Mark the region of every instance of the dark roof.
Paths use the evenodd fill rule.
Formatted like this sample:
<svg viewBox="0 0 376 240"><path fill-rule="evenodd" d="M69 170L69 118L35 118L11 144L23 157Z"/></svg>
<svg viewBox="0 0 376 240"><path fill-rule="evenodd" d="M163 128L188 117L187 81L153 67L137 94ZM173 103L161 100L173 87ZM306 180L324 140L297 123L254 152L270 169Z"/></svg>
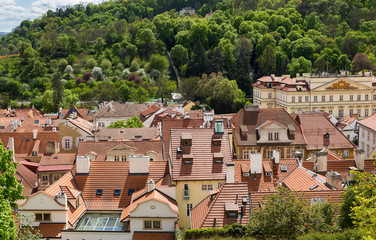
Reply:
<svg viewBox="0 0 376 240"><path fill-rule="evenodd" d="M111 101L103 107L96 112L93 116L96 118L97 117L127 117L140 116L141 112L146 111L144 110L148 109L148 104L129 104L131 103L122 104L118 102Z"/></svg>
<svg viewBox="0 0 376 240"><path fill-rule="evenodd" d="M141 128L123 128L125 129L117 128L101 128L95 133L96 139L100 141L104 140L107 141L109 136L111 136L113 140L135 140L135 136L142 136L143 141L144 140L151 140L157 137L159 132L159 128L157 127L145 127Z"/></svg>

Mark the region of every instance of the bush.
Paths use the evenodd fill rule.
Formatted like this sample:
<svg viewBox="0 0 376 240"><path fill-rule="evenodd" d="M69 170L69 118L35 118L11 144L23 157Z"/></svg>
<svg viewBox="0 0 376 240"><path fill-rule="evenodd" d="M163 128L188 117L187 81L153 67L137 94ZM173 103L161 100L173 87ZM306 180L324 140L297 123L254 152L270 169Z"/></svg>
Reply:
<svg viewBox="0 0 376 240"><path fill-rule="evenodd" d="M348 239L354 240L358 240L363 239L364 234L361 232L357 230L347 230L343 232L333 233L314 233L301 236L296 239L301 240L350 240Z"/></svg>
<svg viewBox="0 0 376 240"><path fill-rule="evenodd" d="M184 236L184 240L186 240L217 237L231 237L235 238L240 237L245 235L246 227L238 223L235 223L231 225L227 225L223 228L215 228L195 229L190 229L185 231Z"/></svg>
<svg viewBox="0 0 376 240"><path fill-rule="evenodd" d="M131 73L128 78L128 81L131 81L137 84L137 83L141 83L142 82L142 78L136 73Z"/></svg>
<svg viewBox="0 0 376 240"><path fill-rule="evenodd" d="M95 76L91 73L93 72L85 72L83 75L83 79L86 81L88 81Z"/></svg>

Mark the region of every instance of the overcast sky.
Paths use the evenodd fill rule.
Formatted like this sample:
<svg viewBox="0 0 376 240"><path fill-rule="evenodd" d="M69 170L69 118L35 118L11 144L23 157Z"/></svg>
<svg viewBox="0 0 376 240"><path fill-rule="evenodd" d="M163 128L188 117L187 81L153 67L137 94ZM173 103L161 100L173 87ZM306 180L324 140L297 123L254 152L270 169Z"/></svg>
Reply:
<svg viewBox="0 0 376 240"><path fill-rule="evenodd" d="M54 11L58 8L66 5L70 5L72 6L76 4L82 3L95 2L95 3L104 1L102 0L0 0L0 32L10 32L14 28L20 24L24 20L32 20L41 16L45 13L50 9Z"/></svg>

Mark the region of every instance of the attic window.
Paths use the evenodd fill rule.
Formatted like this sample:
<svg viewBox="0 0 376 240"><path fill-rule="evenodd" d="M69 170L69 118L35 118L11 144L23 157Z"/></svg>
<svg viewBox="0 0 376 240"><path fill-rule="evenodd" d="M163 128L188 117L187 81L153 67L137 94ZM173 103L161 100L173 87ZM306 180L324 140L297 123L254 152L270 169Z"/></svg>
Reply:
<svg viewBox="0 0 376 240"><path fill-rule="evenodd" d="M281 172L287 172L287 166L280 166Z"/></svg>
<svg viewBox="0 0 376 240"><path fill-rule="evenodd" d="M214 153L213 155L214 163L217 164L221 164L223 163L223 159L224 157L223 153Z"/></svg>
<svg viewBox="0 0 376 240"><path fill-rule="evenodd" d="M189 154L184 154L183 157L183 163L186 164L193 164L193 155Z"/></svg>
<svg viewBox="0 0 376 240"><path fill-rule="evenodd" d="M114 191L114 195L117 196L119 196L121 192L121 190L119 189L115 189Z"/></svg>
<svg viewBox="0 0 376 240"><path fill-rule="evenodd" d="M35 120L34 123L35 124L39 124L39 120Z"/></svg>
<svg viewBox="0 0 376 240"><path fill-rule="evenodd" d="M96 195L99 196L101 196L103 193L103 189L97 189L96 191Z"/></svg>
<svg viewBox="0 0 376 240"><path fill-rule="evenodd" d="M212 142L214 146L221 146L221 139L215 139L213 138Z"/></svg>
<svg viewBox="0 0 376 240"><path fill-rule="evenodd" d="M191 146L192 144L192 137L191 133L182 133L181 137L182 145L185 146Z"/></svg>
<svg viewBox="0 0 376 240"><path fill-rule="evenodd" d="M5 126L0 126L0 129L5 129Z"/></svg>
<svg viewBox="0 0 376 240"><path fill-rule="evenodd" d="M135 191L135 189L128 189L128 194L129 196L133 194Z"/></svg>
<svg viewBox="0 0 376 240"><path fill-rule="evenodd" d="M54 159L58 159L58 156L56 155L55 154Z"/></svg>
<svg viewBox="0 0 376 240"><path fill-rule="evenodd" d="M29 141L31 139L28 137L27 136L26 141Z"/></svg>
<svg viewBox="0 0 376 240"><path fill-rule="evenodd" d="M225 202L225 206L226 216L232 218L236 218L238 215L239 208L237 203Z"/></svg>

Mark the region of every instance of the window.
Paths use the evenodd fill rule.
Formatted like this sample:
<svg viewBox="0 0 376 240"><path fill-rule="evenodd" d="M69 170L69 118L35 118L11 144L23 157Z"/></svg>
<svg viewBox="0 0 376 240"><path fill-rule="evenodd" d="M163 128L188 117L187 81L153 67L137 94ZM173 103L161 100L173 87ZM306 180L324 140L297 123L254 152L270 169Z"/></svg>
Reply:
<svg viewBox="0 0 376 240"><path fill-rule="evenodd" d="M161 227L161 222L158 220L154 221L153 222L153 228L156 229L160 229Z"/></svg>
<svg viewBox="0 0 376 240"><path fill-rule="evenodd" d="M302 96L299 96L298 99L299 102L302 102Z"/></svg>
<svg viewBox="0 0 376 240"><path fill-rule="evenodd" d="M152 221L148 220L145 220L144 223L144 228L147 229L151 229L152 227Z"/></svg>
<svg viewBox="0 0 376 240"><path fill-rule="evenodd" d="M353 101L353 95L350 95L350 101Z"/></svg>
<svg viewBox="0 0 376 240"><path fill-rule="evenodd" d="M86 213L80 220L76 227L78 229L76 230L103 231L118 231L128 229L128 224L125 224L120 221L121 217L121 215L116 213Z"/></svg>
<svg viewBox="0 0 376 240"><path fill-rule="evenodd" d="M186 208L187 212L187 216L190 216L190 213L192 209L192 204L190 203L186 205L187 210Z"/></svg>
<svg viewBox="0 0 376 240"><path fill-rule="evenodd" d="M344 114L344 110L343 109L339 109L339 117L342 118Z"/></svg>
<svg viewBox="0 0 376 240"><path fill-rule="evenodd" d="M105 127L105 123L103 122L98 122L98 127L103 127L104 128Z"/></svg>
<svg viewBox="0 0 376 240"><path fill-rule="evenodd" d="M322 198L312 198L311 201L311 206L317 204L324 203L324 199Z"/></svg>
<svg viewBox="0 0 376 240"><path fill-rule="evenodd" d="M267 150L267 158L270 159L273 157L273 150Z"/></svg>
<svg viewBox="0 0 376 240"><path fill-rule="evenodd" d="M243 150L243 159L249 159L249 151L247 150Z"/></svg>
<svg viewBox="0 0 376 240"><path fill-rule="evenodd" d="M290 157L293 158L295 157L295 153L297 151L295 149L291 149L290 152Z"/></svg>
<svg viewBox="0 0 376 240"><path fill-rule="evenodd" d="M121 161L126 161L126 155L121 155Z"/></svg>
<svg viewBox="0 0 376 240"><path fill-rule="evenodd" d="M309 101L309 97L307 96L305 96L305 102L308 102Z"/></svg>
<svg viewBox="0 0 376 240"><path fill-rule="evenodd" d="M369 99L369 95L367 93L365 96L365 101L368 101Z"/></svg>
<svg viewBox="0 0 376 240"><path fill-rule="evenodd" d="M223 127L224 129L223 120L216 120L215 123L215 133L222 133L224 132Z"/></svg>
<svg viewBox="0 0 376 240"><path fill-rule="evenodd" d="M201 191L212 191L213 189L213 185L211 184L202 184L201 187Z"/></svg>
<svg viewBox="0 0 376 240"><path fill-rule="evenodd" d="M34 123L35 124L39 124L39 120L35 120Z"/></svg>
<svg viewBox="0 0 376 240"><path fill-rule="evenodd" d="M131 196L135 191L135 189L128 189L128 195Z"/></svg>
<svg viewBox="0 0 376 240"><path fill-rule="evenodd" d="M343 101L343 95L340 95L339 97L339 101Z"/></svg>
<svg viewBox="0 0 376 240"><path fill-rule="evenodd" d="M117 196L119 196L121 192L121 190L119 189L115 189L114 191L114 195Z"/></svg>
<svg viewBox="0 0 376 240"><path fill-rule="evenodd" d="M322 102L325 102L325 96L322 96Z"/></svg>
<svg viewBox="0 0 376 240"><path fill-rule="evenodd" d="M329 110L329 114L332 115L333 114L333 110Z"/></svg>
<svg viewBox="0 0 376 240"><path fill-rule="evenodd" d="M60 179L60 174L55 174L53 177L53 182L55 182Z"/></svg>
<svg viewBox="0 0 376 240"><path fill-rule="evenodd" d="M97 189L96 191L96 195L101 196L103 193L103 189Z"/></svg>
<svg viewBox="0 0 376 240"><path fill-rule="evenodd" d="M279 133L274 133L274 140L279 140Z"/></svg>
<svg viewBox="0 0 376 240"><path fill-rule="evenodd" d="M350 116L353 115L353 109L349 109L351 110L349 112Z"/></svg>
<svg viewBox="0 0 376 240"><path fill-rule="evenodd" d="M358 109L357 112L357 113L360 118L361 114L361 109Z"/></svg>
<svg viewBox="0 0 376 240"><path fill-rule="evenodd" d="M314 102L318 102L318 97L316 96L314 96Z"/></svg>
<svg viewBox="0 0 376 240"><path fill-rule="evenodd" d="M49 213L36 213L35 216L35 221L40 222L47 222L51 221L51 214Z"/></svg>
<svg viewBox="0 0 376 240"><path fill-rule="evenodd" d="M66 150L70 150L72 146L72 138L70 137L63 137L62 141L63 143L63 148Z"/></svg>
<svg viewBox="0 0 376 240"><path fill-rule="evenodd" d="M49 176L47 175L42 175L41 179L42 177L42 181L49 181Z"/></svg>
<svg viewBox="0 0 376 240"><path fill-rule="evenodd" d="M293 95L292 99L292 103L295 103L295 97Z"/></svg>
<svg viewBox="0 0 376 240"><path fill-rule="evenodd" d="M188 184L184 184L184 188L183 193L184 191L183 196L184 200L189 200L189 188Z"/></svg>
<svg viewBox="0 0 376 240"><path fill-rule="evenodd" d="M357 100L360 101L361 101L361 95L357 95Z"/></svg>
<svg viewBox="0 0 376 240"><path fill-rule="evenodd" d="M268 133L268 140L273 140L273 133Z"/></svg>
<svg viewBox="0 0 376 240"><path fill-rule="evenodd" d="M119 161L120 158L119 155L114 155L114 161Z"/></svg>
<svg viewBox="0 0 376 240"><path fill-rule="evenodd" d="M369 114L369 109L365 109L365 114L363 114L367 117Z"/></svg>
<svg viewBox="0 0 376 240"><path fill-rule="evenodd" d="M272 93L268 93L268 98L271 99L272 97Z"/></svg>
<svg viewBox="0 0 376 240"><path fill-rule="evenodd" d="M330 95L329 97L329 101L332 102L333 102L333 95Z"/></svg>
<svg viewBox="0 0 376 240"><path fill-rule="evenodd" d="M344 150L344 156L345 158L349 157L349 150Z"/></svg>
<svg viewBox="0 0 376 240"><path fill-rule="evenodd" d="M376 100L376 94L373 95L373 100Z"/></svg>
<svg viewBox="0 0 376 240"><path fill-rule="evenodd" d="M372 112L372 114L376 113L376 109L373 109Z"/></svg>

